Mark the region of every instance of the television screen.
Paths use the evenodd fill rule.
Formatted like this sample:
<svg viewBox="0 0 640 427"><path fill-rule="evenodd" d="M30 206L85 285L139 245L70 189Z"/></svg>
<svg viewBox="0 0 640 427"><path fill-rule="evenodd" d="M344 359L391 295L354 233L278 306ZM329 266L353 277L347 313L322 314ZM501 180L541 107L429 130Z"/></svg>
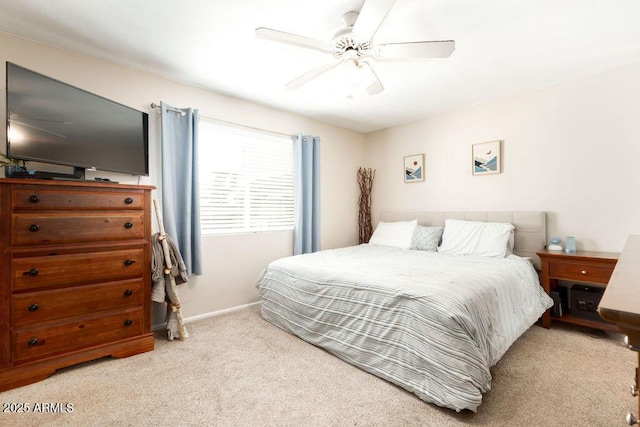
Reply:
<svg viewBox="0 0 640 427"><path fill-rule="evenodd" d="M148 175L148 114L139 111L8 62L6 76L7 98L7 156L18 159L131 174L136 175Z"/></svg>

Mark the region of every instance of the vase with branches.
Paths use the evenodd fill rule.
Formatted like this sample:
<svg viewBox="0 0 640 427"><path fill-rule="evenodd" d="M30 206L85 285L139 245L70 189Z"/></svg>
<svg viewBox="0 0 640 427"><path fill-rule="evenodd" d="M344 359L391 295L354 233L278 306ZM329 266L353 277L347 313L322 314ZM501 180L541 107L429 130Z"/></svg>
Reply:
<svg viewBox="0 0 640 427"><path fill-rule="evenodd" d="M375 173L374 169L361 167L358 171L357 179L360 189L360 195L358 200L359 206L359 244L368 243L373 231L371 216L371 195Z"/></svg>

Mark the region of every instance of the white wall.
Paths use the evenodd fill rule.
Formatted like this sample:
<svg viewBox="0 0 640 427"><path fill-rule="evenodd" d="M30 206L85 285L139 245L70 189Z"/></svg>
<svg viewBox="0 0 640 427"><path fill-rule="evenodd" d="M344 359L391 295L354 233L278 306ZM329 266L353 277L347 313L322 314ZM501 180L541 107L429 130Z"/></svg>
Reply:
<svg viewBox="0 0 640 427"><path fill-rule="evenodd" d="M476 106L440 116L372 133L367 136L368 152L368 165L377 169L373 194L373 215L375 221L381 211L504 210L543 210L548 212L548 236L576 236L578 249L620 252L629 233L640 233L640 174L637 167L640 157L640 63L572 80L539 90ZM498 175L471 176L471 144L503 139L503 173ZM425 152L425 182L407 184L403 182L403 156Z"/></svg>
<svg viewBox="0 0 640 427"><path fill-rule="evenodd" d="M56 49L0 33L0 80L3 88L0 111L5 116L5 61L9 61L137 109L150 113L150 176L141 178L140 183L155 185L154 197L160 199L160 159L159 114L149 108L152 102L165 101L174 106L198 108L202 116L287 134L303 133L321 136L321 206L321 244L323 249L358 244L357 215L357 199L359 190L356 181L356 174L365 156L365 135L312 120L299 116L164 79L94 58ZM179 287L184 317L196 316L257 301L259 297L254 285L256 279L269 261L292 254L292 232L273 232L204 238L204 274ZM126 183L138 183L137 177L99 172L100 176ZM164 309L155 304L154 324L162 323L164 316ZM6 128L1 126L0 141L6 140Z"/></svg>

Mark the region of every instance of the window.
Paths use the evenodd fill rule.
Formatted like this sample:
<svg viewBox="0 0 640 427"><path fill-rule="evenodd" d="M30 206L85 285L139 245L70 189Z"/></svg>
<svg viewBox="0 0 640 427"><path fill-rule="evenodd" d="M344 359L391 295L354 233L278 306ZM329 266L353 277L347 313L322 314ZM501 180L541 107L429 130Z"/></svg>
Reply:
<svg viewBox="0 0 640 427"><path fill-rule="evenodd" d="M276 230L293 229L294 219L293 145L291 138L236 126L219 124L212 120L201 118L199 124L201 228L203 234L224 234Z"/></svg>

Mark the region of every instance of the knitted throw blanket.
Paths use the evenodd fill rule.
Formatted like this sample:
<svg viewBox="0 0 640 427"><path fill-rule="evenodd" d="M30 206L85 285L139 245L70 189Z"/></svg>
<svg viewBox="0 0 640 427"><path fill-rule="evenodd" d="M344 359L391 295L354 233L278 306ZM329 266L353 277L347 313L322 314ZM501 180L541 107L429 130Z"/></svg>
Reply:
<svg viewBox="0 0 640 427"><path fill-rule="evenodd" d="M164 273L165 265L165 258L160 237L160 233L156 233L152 235L151 242L152 255L151 264L151 276L153 284L152 291L152 301L159 302L164 302L166 297L166 292L165 285L168 286L169 284L165 282L165 277ZM169 256L172 266L170 273L175 279L176 284L182 284L188 282L188 276L186 270L186 266L184 262L177 246L171 237L165 234L169 249Z"/></svg>

